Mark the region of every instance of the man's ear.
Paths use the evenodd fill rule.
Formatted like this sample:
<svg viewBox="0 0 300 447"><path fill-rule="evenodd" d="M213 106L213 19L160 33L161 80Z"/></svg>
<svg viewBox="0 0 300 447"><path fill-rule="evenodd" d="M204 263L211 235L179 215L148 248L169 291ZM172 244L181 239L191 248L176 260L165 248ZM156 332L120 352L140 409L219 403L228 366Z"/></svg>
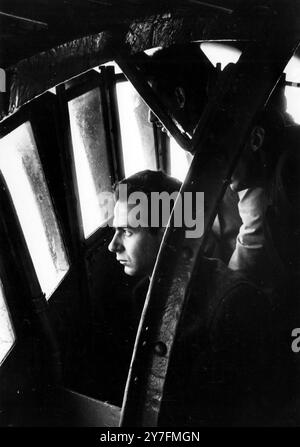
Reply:
<svg viewBox="0 0 300 447"><path fill-rule="evenodd" d="M260 126L255 126L252 130L249 141L251 150L254 152L255 152L261 148L263 144L265 137L265 129Z"/></svg>
<svg viewBox="0 0 300 447"><path fill-rule="evenodd" d="M180 109L184 108L186 100L186 97L185 92L183 88L179 86L178 85L175 89L175 96L178 106Z"/></svg>

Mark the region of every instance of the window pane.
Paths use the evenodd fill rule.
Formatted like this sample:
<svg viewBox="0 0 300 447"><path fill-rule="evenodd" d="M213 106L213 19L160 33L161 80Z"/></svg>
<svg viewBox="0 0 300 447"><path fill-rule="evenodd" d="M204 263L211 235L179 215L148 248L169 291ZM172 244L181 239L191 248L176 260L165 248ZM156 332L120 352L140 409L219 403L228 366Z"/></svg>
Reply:
<svg viewBox="0 0 300 447"><path fill-rule="evenodd" d="M193 156L188 152L182 149L177 143L175 139L171 137L170 140L170 151L171 171L171 175L177 178L183 182L186 176L192 160Z"/></svg>
<svg viewBox="0 0 300 447"><path fill-rule="evenodd" d="M287 101L287 110L286 110L292 117L296 124L300 124L300 88L295 87L291 86L286 86L285 89L285 94Z"/></svg>
<svg viewBox="0 0 300 447"><path fill-rule="evenodd" d="M300 58L296 56L293 56L289 61L284 71L286 74L286 81L299 83L300 81Z"/></svg>
<svg viewBox="0 0 300 447"><path fill-rule="evenodd" d="M237 63L241 55L241 51L229 45L218 43L208 42L204 42L200 44L201 49L215 67L217 63L221 63L221 67L222 71L229 63Z"/></svg>
<svg viewBox="0 0 300 447"><path fill-rule="evenodd" d="M300 124L300 88L295 86L285 86L285 95L287 103L287 107L286 111L291 115L296 124ZM290 60L286 67L284 71L286 75L286 81L296 83L300 83L300 58L294 55Z"/></svg>
<svg viewBox="0 0 300 447"><path fill-rule="evenodd" d="M7 305L5 300L3 288L1 281L0 282L0 364L1 364L13 346L16 338L15 335L12 324Z"/></svg>
<svg viewBox="0 0 300 447"><path fill-rule="evenodd" d="M156 170L157 168L152 124L148 123L148 108L137 92L129 82L117 83L117 94L119 110L121 133L123 153L125 176L128 176L142 170L149 169Z"/></svg>
<svg viewBox="0 0 300 447"><path fill-rule="evenodd" d="M46 183L30 123L26 122L0 140L0 168L4 176L14 204L35 269L42 289L48 299L66 273L69 267L64 248Z"/></svg>
<svg viewBox="0 0 300 447"><path fill-rule="evenodd" d="M96 88L68 102L71 128L72 142L79 196L83 225L84 235L86 239L101 226L108 219L107 210L103 201L103 192L111 192L111 179L108 159L107 156L106 141L100 92L99 88Z"/></svg>

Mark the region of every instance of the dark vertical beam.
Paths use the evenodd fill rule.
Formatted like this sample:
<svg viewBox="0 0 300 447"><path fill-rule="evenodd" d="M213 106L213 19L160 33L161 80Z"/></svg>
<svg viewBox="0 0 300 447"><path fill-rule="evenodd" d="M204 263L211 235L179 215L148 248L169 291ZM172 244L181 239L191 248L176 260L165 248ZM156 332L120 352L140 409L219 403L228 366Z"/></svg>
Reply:
<svg viewBox="0 0 300 447"><path fill-rule="evenodd" d="M72 142L70 124L68 109L68 102L64 85L61 85L56 88L58 98L59 108L59 115L58 119L60 131L62 139L61 149L62 170L64 177L64 186L65 202L67 203L68 227L71 235L70 239L72 245L69 249L70 259L70 269L76 272L80 294L80 307L83 315L89 315L89 282L87 269L84 261L85 249L85 241L80 207L79 194L76 176L75 166L72 148Z"/></svg>
<svg viewBox="0 0 300 447"><path fill-rule="evenodd" d="M84 238L80 206L79 195L76 177L75 164L72 149L72 141L68 108L68 101L64 84L60 84L56 89L59 107L59 117L58 121L60 132L62 136L61 153L62 164L65 184L65 193L68 200L66 200L68 208L69 222L69 227L72 237L73 244L72 245L74 257L77 259L80 252L80 243Z"/></svg>
<svg viewBox="0 0 300 447"><path fill-rule="evenodd" d="M114 175L113 183L120 180L125 176L121 136L120 123L118 108L116 85L116 79L114 71L114 67L101 67L101 74L103 77L103 82L104 94L106 99L105 104L106 104L105 111L107 118L108 131L109 147L111 151L110 157L111 156Z"/></svg>

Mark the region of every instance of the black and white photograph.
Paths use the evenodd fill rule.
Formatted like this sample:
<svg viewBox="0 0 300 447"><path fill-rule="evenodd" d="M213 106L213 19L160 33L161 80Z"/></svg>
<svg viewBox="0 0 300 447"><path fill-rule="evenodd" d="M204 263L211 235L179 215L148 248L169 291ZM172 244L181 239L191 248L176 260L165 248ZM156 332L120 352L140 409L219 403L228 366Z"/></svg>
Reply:
<svg viewBox="0 0 300 447"><path fill-rule="evenodd" d="M121 444L201 442L204 427L300 427L300 45L300 0L0 0L0 427L97 427L97 444L112 442Z"/></svg>

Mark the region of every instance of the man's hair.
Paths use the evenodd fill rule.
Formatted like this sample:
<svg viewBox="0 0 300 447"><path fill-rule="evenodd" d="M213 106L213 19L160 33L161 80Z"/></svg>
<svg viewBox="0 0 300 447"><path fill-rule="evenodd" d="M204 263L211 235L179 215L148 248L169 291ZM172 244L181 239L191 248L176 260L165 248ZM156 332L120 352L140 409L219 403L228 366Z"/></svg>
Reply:
<svg viewBox="0 0 300 447"><path fill-rule="evenodd" d="M151 223L151 193L155 192L160 194L161 193L166 192L171 195L171 194L180 190L182 183L177 179L161 171L145 170L136 173L128 177L123 179L115 184L113 190L114 188L115 201L119 200L119 189L120 185L127 185L127 197L132 193L139 192L143 192L147 196L148 202L148 215ZM151 227L149 224L149 231L156 233L160 227ZM174 207L174 200L171 200L171 207ZM159 221L161 225L161 211L159 214Z"/></svg>

